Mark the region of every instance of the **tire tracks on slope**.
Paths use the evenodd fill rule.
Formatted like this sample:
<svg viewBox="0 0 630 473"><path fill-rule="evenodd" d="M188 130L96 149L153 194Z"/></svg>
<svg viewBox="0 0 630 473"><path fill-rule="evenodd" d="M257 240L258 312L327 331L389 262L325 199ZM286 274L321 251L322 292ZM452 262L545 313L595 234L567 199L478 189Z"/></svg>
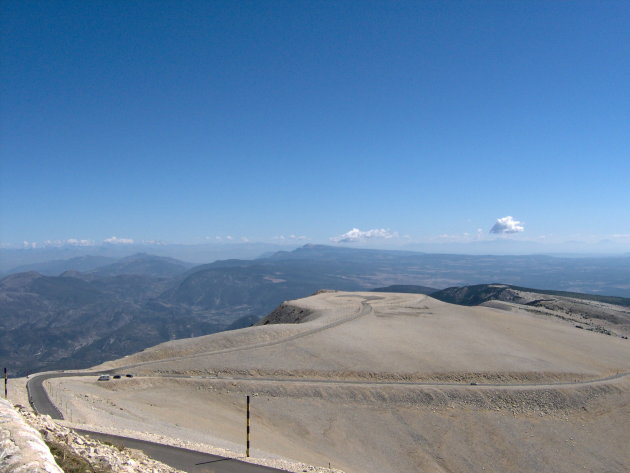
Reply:
<svg viewBox="0 0 630 473"><path fill-rule="evenodd" d="M373 307L365 300L361 302L361 308L352 316L335 321L320 327L306 330L297 334L268 342L254 344L212 351L177 357L166 358L159 360L141 362L114 368L103 372L107 372L122 371L149 365L167 362L187 360L201 358L221 354L255 349L278 345L318 333L358 319L367 315L373 313Z"/></svg>

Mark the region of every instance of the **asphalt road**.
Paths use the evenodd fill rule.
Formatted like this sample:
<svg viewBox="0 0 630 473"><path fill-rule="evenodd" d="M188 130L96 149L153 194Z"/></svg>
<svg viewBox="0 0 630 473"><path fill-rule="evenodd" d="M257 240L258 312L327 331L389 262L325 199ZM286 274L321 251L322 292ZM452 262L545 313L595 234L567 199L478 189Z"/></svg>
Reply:
<svg viewBox="0 0 630 473"><path fill-rule="evenodd" d="M31 406L38 413L51 416L53 419L62 420L64 419L63 415L52 402L43 386L43 383L46 379L53 378L75 376L98 376L94 373L70 372L62 372L58 373L41 375L33 375L27 382L27 389Z"/></svg>
<svg viewBox="0 0 630 473"><path fill-rule="evenodd" d="M75 430L78 432L99 440L104 440L119 445L144 451L148 456L180 470L191 473L286 473L285 471L200 452L134 439L82 430ZM63 415L51 401L43 385L45 379L74 376L88 376L97 377L98 373L65 372L40 375L36 375L27 381L29 400L33 409L40 413L49 415L54 419L63 420Z"/></svg>
<svg viewBox="0 0 630 473"><path fill-rule="evenodd" d="M232 459L176 447L172 447L145 441L81 430L76 430L77 432L95 439L143 451L152 458L158 460L175 468L192 473L249 473L278 472L287 473L282 470L275 469L247 463Z"/></svg>

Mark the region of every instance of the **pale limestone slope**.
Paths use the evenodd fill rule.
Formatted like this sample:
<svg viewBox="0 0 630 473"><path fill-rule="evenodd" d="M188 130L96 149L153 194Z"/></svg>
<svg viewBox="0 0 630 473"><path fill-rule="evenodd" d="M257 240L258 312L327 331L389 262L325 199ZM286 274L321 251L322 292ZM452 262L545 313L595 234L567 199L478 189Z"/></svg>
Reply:
<svg viewBox="0 0 630 473"><path fill-rule="evenodd" d="M169 342L122 360L106 364L110 367L150 362L133 368L140 373L165 373L204 374L229 371L263 376L280 375L354 378L427 380L550 381L599 378L630 370L630 343L625 340L577 329L571 324L555 319L543 319L522 311L509 312L486 307L466 307L444 303L423 295L405 294L327 292L289 303L263 321L269 324L194 339ZM299 319L300 323L278 324L274 322Z"/></svg>
<svg viewBox="0 0 630 473"><path fill-rule="evenodd" d="M104 383L92 378L61 378L51 381L74 422L110 429L148 433L197 444L212 444L243 452L245 395L252 396L252 440L254 456L279 455L319 465L330 464L349 473L488 473L542 473L625 473L630 470L627 427L630 420L630 376L597 379L630 371L630 341L577 329L570 323L525 311L451 305L420 295L330 292L287 303L255 327L188 340L170 342L106 365L137 376ZM208 377L164 377L212 374Z"/></svg>

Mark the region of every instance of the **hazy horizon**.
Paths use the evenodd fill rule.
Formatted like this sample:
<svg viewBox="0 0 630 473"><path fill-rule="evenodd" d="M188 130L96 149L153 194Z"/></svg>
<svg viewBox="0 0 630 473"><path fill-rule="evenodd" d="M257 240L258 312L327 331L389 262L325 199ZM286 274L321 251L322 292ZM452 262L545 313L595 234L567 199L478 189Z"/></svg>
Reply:
<svg viewBox="0 0 630 473"><path fill-rule="evenodd" d="M307 243L445 252L619 254L630 252L630 164L627 134L629 3L606 1L548 2L248 2L88 2L55 0L47 2L4 2L1 20L0 248L85 247L139 245L149 246L254 243L292 247Z"/></svg>
<svg viewBox="0 0 630 473"><path fill-rule="evenodd" d="M542 247L530 246L520 246L515 241L505 241L506 247L491 249L483 244L473 243L438 245L424 245L410 244L398 246L371 245L363 243L357 244L298 243L235 242L188 244L150 243L134 243L116 244L110 243L86 245L71 245L52 242L47 246L16 248L0 248L0 273L13 272L23 266L90 256L98 256L118 259L142 253L157 256L174 258L191 264L205 264L220 260L233 259L249 260L267 256L280 251L292 251L305 245L320 245L344 249L354 249L406 251L419 253L470 256L548 256L562 258L603 258L630 257L630 252L616 251L605 245L600 246L600 252L590 252L570 251L570 247L564 246L558 247L558 251L542 251Z"/></svg>

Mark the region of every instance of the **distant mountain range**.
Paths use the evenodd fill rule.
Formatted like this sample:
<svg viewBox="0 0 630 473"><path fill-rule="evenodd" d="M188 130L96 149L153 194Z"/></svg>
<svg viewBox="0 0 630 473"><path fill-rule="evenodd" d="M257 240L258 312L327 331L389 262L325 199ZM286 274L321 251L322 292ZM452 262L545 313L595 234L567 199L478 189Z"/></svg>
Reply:
<svg viewBox="0 0 630 473"><path fill-rule="evenodd" d="M140 275L154 277L174 277L195 266L193 263L187 263L168 257L162 257L151 255L144 253L139 253L113 262L107 265L102 265L94 268L90 273L102 276L135 275Z"/></svg>
<svg viewBox="0 0 630 473"><path fill-rule="evenodd" d="M0 247L0 276L33 270L49 275L58 275L66 269L72 269L86 271L114 262L122 258L142 253L172 258L197 264L232 258L248 259L257 258L264 254L270 255L280 250L293 249L299 245L286 243L282 245L251 242L220 242L216 241L197 244L165 244L158 242L149 243L101 244L90 245L62 244L62 242L54 242L50 245L42 245L34 247L16 248ZM49 270L44 266L38 265L52 263L66 266L68 261L76 260L75 265L81 264L81 258L85 258L85 266L80 267L70 267L58 271L54 268ZM99 262L98 258L103 258L105 262Z"/></svg>
<svg viewBox="0 0 630 473"><path fill-rule="evenodd" d="M144 254L138 254L119 259L89 256L29 265L27 271L10 275L0 280L0 362L14 373L57 368L79 368L126 355L167 340L201 335L252 324L284 301L309 295L320 289L367 290L394 285L402 292L415 292L410 286L421 286L420 291L435 293L434 289L496 281L514 285L615 296L630 296L630 258L558 258L543 256L472 256L428 254L400 251L348 249L318 245L307 245L292 251L279 251L267 257L251 260L226 260L198 266L170 258Z"/></svg>
<svg viewBox="0 0 630 473"><path fill-rule="evenodd" d="M101 256L86 255L67 259L62 259L36 263L19 266L13 268L8 272L11 274L34 271L47 276L56 276L69 270L83 272L88 272L100 267L115 263L119 260L112 258Z"/></svg>

